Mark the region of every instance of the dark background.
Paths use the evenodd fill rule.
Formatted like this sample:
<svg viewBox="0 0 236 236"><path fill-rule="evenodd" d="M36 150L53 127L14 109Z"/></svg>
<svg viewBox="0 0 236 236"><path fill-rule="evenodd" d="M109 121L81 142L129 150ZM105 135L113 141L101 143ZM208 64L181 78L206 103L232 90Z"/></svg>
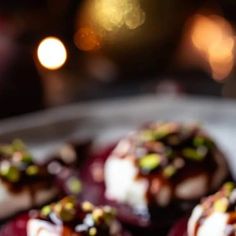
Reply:
<svg viewBox="0 0 236 236"><path fill-rule="evenodd" d="M213 1L177 0L142 0L130 1L138 6L145 15L145 20L138 27L130 28L125 25L114 26L113 30L108 30L101 26L94 14L88 11L88 2L92 5L99 1L105 4L109 0L91 0L87 1L71 0L47 0L35 1L29 0L11 1L0 1L0 119L20 114L79 101L102 99L109 99L113 97L129 96L148 93L156 93L170 95L187 94L216 96L224 98L236 98L235 77L235 48L234 44L235 38L234 30L236 19L236 1L230 0ZM215 63L212 68L209 55L194 46L189 35L197 18L199 20L199 15L204 16L215 24L221 31L222 37L232 39L233 45L228 53L229 42L224 39L213 52ZM54 36L59 38L65 45L68 55L66 63L60 68L56 70L49 70L40 65L36 53L39 42L48 36ZM201 32L203 22L199 21L200 36L204 38L212 36L213 40L207 41L209 47L218 40L211 28ZM231 67L227 70L229 55ZM75 39L78 32L82 32L79 38ZM223 70L223 74L218 75L218 70ZM131 21L135 15L131 12ZM203 35L206 31L208 36ZM216 20L213 16L217 16ZM112 19L104 19L108 21Z"/></svg>

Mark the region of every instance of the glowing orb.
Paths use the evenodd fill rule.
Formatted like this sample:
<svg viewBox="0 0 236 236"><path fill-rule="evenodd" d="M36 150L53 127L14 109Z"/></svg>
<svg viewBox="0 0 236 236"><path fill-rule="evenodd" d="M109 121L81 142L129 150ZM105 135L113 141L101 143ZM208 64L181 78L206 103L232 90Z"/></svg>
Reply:
<svg viewBox="0 0 236 236"><path fill-rule="evenodd" d="M37 54L40 64L44 67L51 70L55 70L58 69L63 66L67 58L67 52L65 47L61 40L55 37L48 37L44 39L40 42L40 43L37 50Z"/></svg>

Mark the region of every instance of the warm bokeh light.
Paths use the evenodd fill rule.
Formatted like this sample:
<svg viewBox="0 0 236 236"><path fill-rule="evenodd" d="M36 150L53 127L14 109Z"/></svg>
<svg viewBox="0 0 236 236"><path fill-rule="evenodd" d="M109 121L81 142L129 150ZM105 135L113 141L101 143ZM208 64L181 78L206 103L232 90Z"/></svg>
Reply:
<svg viewBox="0 0 236 236"><path fill-rule="evenodd" d="M233 30L231 26L223 17L215 15L206 16L198 14L194 17L193 22L192 28L191 35L192 42L196 49L200 51L207 61L208 62L214 79L219 80L225 79L230 73L234 65L234 57L233 50L234 52L235 43L233 34Z"/></svg>
<svg viewBox="0 0 236 236"><path fill-rule="evenodd" d="M76 33L74 37L74 41L76 46L81 50L86 51L91 51L99 49L101 45L100 41L101 41L99 36L95 33L93 29L89 27L81 27Z"/></svg>
<svg viewBox="0 0 236 236"><path fill-rule="evenodd" d="M141 7L139 1L140 0L94 0L92 7L92 14L96 23L103 28L108 31L110 31L114 30L123 26L125 26L130 29L135 29L143 24L145 20L145 13Z"/></svg>
<svg viewBox="0 0 236 236"><path fill-rule="evenodd" d="M234 42L233 38L227 38L225 42L221 44L217 44L209 48L208 58L212 73L213 78L217 80L221 80L225 78L229 75L233 68L234 64L234 56L233 52L234 48Z"/></svg>
<svg viewBox="0 0 236 236"><path fill-rule="evenodd" d="M39 61L43 67L48 68L46 69L54 70L58 69L63 66L67 58L67 52L65 47L61 40L55 37L47 37L41 41L38 47L37 54Z"/></svg>

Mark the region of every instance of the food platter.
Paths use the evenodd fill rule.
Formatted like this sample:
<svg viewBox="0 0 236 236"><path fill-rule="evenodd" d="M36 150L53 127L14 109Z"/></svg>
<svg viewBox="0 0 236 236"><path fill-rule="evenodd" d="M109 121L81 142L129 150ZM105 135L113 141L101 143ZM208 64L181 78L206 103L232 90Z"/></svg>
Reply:
<svg viewBox="0 0 236 236"><path fill-rule="evenodd" d="M228 158L233 162L231 167L236 169L236 162L233 156L236 150L235 141L236 143L236 103L232 100L224 100L212 98L184 97L170 97L151 95L146 95L133 98L125 98L109 101L105 101L86 103L81 103L63 107L50 109L36 113L6 120L0 122L0 142L8 142L15 138L19 137L25 141L37 158L44 158L44 154L53 150L67 140L80 139L90 137L94 138L96 147L106 146L110 143L114 143L128 131L132 130L145 122L155 120L171 120L185 122L196 122L202 124L207 131L213 136L226 153Z"/></svg>
<svg viewBox="0 0 236 236"><path fill-rule="evenodd" d="M49 110L0 122L0 142L9 142L13 139L20 138L25 141L36 158L41 161L66 141L92 139L93 141L93 153L98 153L113 144L129 131L130 131L149 121L157 120L178 121L189 123L200 123L210 134L225 153L229 161L233 174L236 173L236 163L234 158L234 154L236 150L235 142L236 128L236 104L232 101L228 101L210 98L174 97L168 97L149 95L133 98L126 98L110 101L104 101L93 103L83 103ZM91 193L91 199L98 195ZM0 236L5 236L5 233Z"/></svg>

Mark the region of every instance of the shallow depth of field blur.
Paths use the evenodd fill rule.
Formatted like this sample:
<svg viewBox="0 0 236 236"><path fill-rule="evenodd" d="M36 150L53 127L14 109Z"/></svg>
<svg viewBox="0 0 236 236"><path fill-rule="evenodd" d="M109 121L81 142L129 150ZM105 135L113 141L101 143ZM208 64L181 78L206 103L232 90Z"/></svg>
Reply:
<svg viewBox="0 0 236 236"><path fill-rule="evenodd" d="M87 101L116 98L144 94L163 94L173 96L180 96L186 94L202 96L215 96L225 98L236 98L236 72L235 68L236 60L236 1L230 0L211 1L179 0L47 0L36 1L26 0L20 1L10 0L0 2L0 118L4 118L34 111L81 101Z"/></svg>

